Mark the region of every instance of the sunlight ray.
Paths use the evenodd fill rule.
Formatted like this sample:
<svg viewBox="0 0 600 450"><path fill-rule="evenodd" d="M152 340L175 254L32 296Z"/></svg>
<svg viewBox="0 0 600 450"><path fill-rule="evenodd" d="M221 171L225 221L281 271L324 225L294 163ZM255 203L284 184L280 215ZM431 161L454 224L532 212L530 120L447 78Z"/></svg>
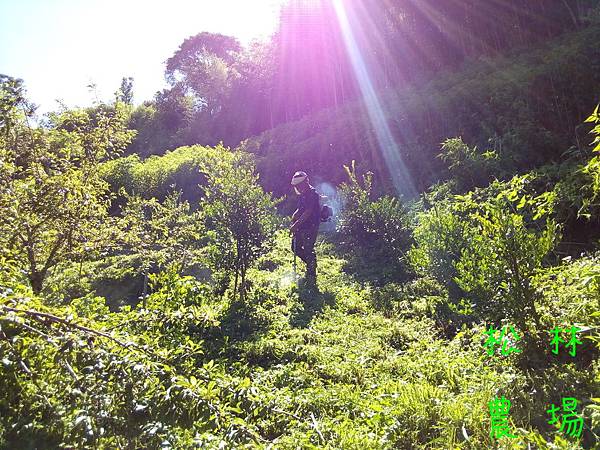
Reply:
<svg viewBox="0 0 600 450"><path fill-rule="evenodd" d="M345 7L342 0L333 0L334 9L339 23L343 38L359 87L362 96L365 103L369 119L373 127L393 184L397 192L407 198L414 198L417 194L414 184L401 155L401 150L394 137L387 122L387 118L381 101L378 96L358 45Z"/></svg>

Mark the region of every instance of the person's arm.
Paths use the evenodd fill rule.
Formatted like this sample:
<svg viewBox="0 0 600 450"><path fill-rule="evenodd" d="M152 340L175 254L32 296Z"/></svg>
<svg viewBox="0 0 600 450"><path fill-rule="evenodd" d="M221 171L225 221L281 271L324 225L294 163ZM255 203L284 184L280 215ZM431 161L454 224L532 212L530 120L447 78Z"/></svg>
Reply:
<svg viewBox="0 0 600 450"><path fill-rule="evenodd" d="M311 215L313 214L313 210L316 210L320 205L318 196L315 196L312 202L312 207L306 208L302 215L293 223L290 229L293 233L305 222L310 219Z"/></svg>
<svg viewBox="0 0 600 450"><path fill-rule="evenodd" d="M293 224L296 220L300 210L298 208L293 214L291 220Z"/></svg>
<svg viewBox="0 0 600 450"><path fill-rule="evenodd" d="M311 210L310 209L306 209L303 214L293 223L292 227L296 229L307 220L310 218L311 214Z"/></svg>

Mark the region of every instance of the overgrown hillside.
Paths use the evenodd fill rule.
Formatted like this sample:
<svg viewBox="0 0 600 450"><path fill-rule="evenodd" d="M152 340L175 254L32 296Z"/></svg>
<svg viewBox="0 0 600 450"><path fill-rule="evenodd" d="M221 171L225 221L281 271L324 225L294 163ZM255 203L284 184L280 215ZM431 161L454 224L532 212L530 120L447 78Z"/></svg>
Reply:
<svg viewBox="0 0 600 450"><path fill-rule="evenodd" d="M298 167L304 168L318 179L336 184L344 180L343 166L356 159L359 170L375 172L378 189L397 194L391 181L391 172L403 170L391 158L386 161L385 152L399 152L417 191L422 191L437 181L446 177L446 167L437 156L440 152L440 144L448 137L460 136L470 146L477 146L480 154L490 149L497 153L497 161L491 172L480 174L473 184L484 187L494 176L502 178L548 163L560 161L563 153L571 147L585 148L587 131L581 125L595 105L595 96L600 90L600 27L593 27L552 40L537 48L523 48L504 57L468 62L462 70L439 75L424 86L405 89L383 91L378 94L378 106L382 109L374 113L368 109L373 99L323 111L298 121L277 127L242 143L241 148L258 156L258 165L264 187L279 196L288 192L287 181ZM380 134L383 127L389 131L396 148L388 148L392 142ZM398 192L407 196L410 190L404 185ZM381 120L373 123L373 114Z"/></svg>
<svg viewBox="0 0 600 450"><path fill-rule="evenodd" d="M4 221L18 231L31 225L32 241L3 240L1 341L2 361L0 376L4 389L0 398L0 445L5 448L269 448L562 448L597 448L600 420L598 410L600 266L597 253L559 259L561 213L574 208L573 198L561 194L575 190L582 201L578 213L597 218L598 156L577 167L578 177L561 176L556 184L536 172L455 196L442 186L409 209L390 197L372 198L371 179L349 166L341 191L347 202L337 231L319 244L319 292L305 290L294 277L287 232L275 233L274 205L258 186L247 155L209 148L183 149L165 157L177 161L191 151L204 182L196 209L175 195L156 198L148 195L157 185L147 184L146 198L122 191L121 213L88 228L64 219L87 208L92 180L98 199L105 198L110 184L102 181L105 172L98 166L81 179L81 169L67 166L88 131L75 125L87 116L69 113L39 137L71 145L71 156L47 150L46 159L13 162L9 146L2 147L7 177L2 192ZM548 409L572 397L584 427L575 437L549 423ZM493 430L491 403L506 398L511 404L504 434ZM129 173L142 178L170 182L169 171L150 177L160 158ZM42 260L50 269L42 280L27 264ZM133 297L127 298L127 276L142 275ZM121 137L118 118L110 119L111 135ZM561 336L554 355L551 331L555 328ZM567 348L570 327L576 327L577 341ZM95 150L103 152L104 142L87 139ZM451 141L454 150L469 153L463 143ZM465 172L457 171L452 180L460 183ZM57 210L67 194L67 211ZM44 163L56 168L43 172ZM70 232L77 240L63 240ZM76 194L83 187L88 197Z"/></svg>
<svg viewBox="0 0 600 450"><path fill-rule="evenodd" d="M480 59L488 61L517 48L528 48L599 22L600 12L598 0L523 1L519 0L460 0L449 2L429 0L332 0L281 0L277 32L264 41L243 45L233 36L204 32L185 38L166 62L164 73L168 86L133 110L129 125L139 133L127 150L145 156L164 153L165 149L194 144L215 145L221 142L235 147L244 139L283 124L310 116L329 107L337 107L391 87L419 86L447 72L459 69L465 62ZM136 86L132 78L124 78L116 97L131 105ZM406 124L400 123L400 132L406 132Z"/></svg>
<svg viewBox="0 0 600 450"><path fill-rule="evenodd" d="M87 296L63 307L51 307L18 291L3 298L3 331L13 338L10 346L3 345L2 385L14 387L2 396L2 446L6 448L55 448L62 445L80 448L199 448L265 448L270 445L279 448L491 448L488 402L499 394L511 399L511 425L518 438L504 438L502 448L581 448L547 425L546 408L567 392L580 399L586 419L583 448L595 448L600 418L591 399L599 390L597 352L588 344L578 350L577 360L565 355L554 357L541 334L537 343L542 349L526 346L521 354L488 356L484 347L485 329L482 325L466 327L450 338L443 329L446 318L438 312L445 301L445 291L426 279L402 287L375 289L361 287L339 272L344 261L330 257L331 247L322 243L319 253L322 293L315 295L297 289L293 283L287 237L279 235L277 247L258 264L270 270L252 270L253 286L244 302L215 296L194 278L180 277L174 271L155 277L145 306L109 313L102 298ZM587 325L599 324L586 313L597 307L598 282L585 282L590 270L597 271L598 258L585 258L575 263L566 263L537 277L535 288L544 292L543 323L570 323L584 319ZM564 286L557 286L556 278L568 280Z"/></svg>
<svg viewBox="0 0 600 450"><path fill-rule="evenodd" d="M600 449L600 105L600 27L582 28L574 12L569 25L581 30L498 59L483 58L412 89L362 92L364 99L281 126L250 139L236 149L198 144L179 147L148 158L130 153L137 132L129 128L143 108L133 109L122 91L114 102L52 113L37 123L22 81L0 74L0 449L314 448L341 449ZM295 201L289 178L297 170L307 170L314 184L325 182L336 204L334 221L323 225L317 242L318 272L316 287L301 275L306 266L293 257L288 210ZM552 17L563 8L584 10L584 0L571 0L552 8L536 3L505 15L502 23L487 30L485 48L476 49L473 31L461 37L461 54L486 55L491 41L502 51L502 35L528 11L546 11ZM223 60L234 61L235 40L207 33L199 40L223 51L219 61L203 47L200 62L224 75ZM555 37L555 22L533 20L535 26L517 25L519 42L538 28ZM391 186L405 163L415 187L412 197L398 195L408 186ZM218 98L211 78L193 71L195 87ZM411 37L428 25L416 9L413 23L402 22ZM150 129L161 142L174 142L162 127ZM460 9L445 8L471 24L464 1ZM224 109L200 110L217 123ZM172 88L182 88L174 75Z"/></svg>

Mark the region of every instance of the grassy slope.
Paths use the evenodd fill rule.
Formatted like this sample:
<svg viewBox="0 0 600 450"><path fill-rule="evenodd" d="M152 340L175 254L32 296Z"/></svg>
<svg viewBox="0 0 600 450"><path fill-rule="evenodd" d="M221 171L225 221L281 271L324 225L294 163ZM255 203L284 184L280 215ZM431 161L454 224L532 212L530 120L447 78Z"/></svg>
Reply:
<svg viewBox="0 0 600 450"><path fill-rule="evenodd" d="M490 448L488 401L495 396L504 395L512 401L511 417L520 437L512 440L505 438L504 448L523 448L526 442L540 442L538 434L526 432L534 425L554 437L544 414L550 399L554 400L556 384L562 386L565 392L577 386L580 399L590 395L589 386L598 385L598 368L580 371L571 364L551 367L543 371L521 371L513 357L488 357L482 347L484 329L480 326L464 330L451 340L445 339L432 318L432 308L424 299L393 315L373 308L371 290L362 288L342 273L342 261L329 256L328 244L322 242L319 247L320 294L314 295L299 290L290 282L291 262L285 239L280 236L277 249L266 258L275 269L271 271L255 271L253 293L245 306L223 321L222 330L229 338L221 355L239 374L250 378L265 411L253 423L265 440L283 448L470 448L475 449ZM563 441L557 448L578 448Z"/></svg>
<svg viewBox="0 0 600 450"><path fill-rule="evenodd" d="M274 248L249 275L252 284L246 301L211 294L211 289L196 279L165 275L147 300L148 307L109 313L102 298L85 297L54 313L64 317L74 314L77 322L112 333L121 340L152 348L152 356L105 339L92 346L82 333L66 333L63 328L45 329L52 337L56 332L75 348L71 353L39 333L23 336L27 361L44 382L49 408L23 373L17 391L0 398L0 409L8 407L13 421L22 422L15 435L11 423L0 416L0 448L18 448L24 437L34 448L57 448L59 442L87 442L72 424L84 412L93 416L104 412L104 401L111 405L110 414L120 420L94 418L93 424L110 423L110 432L102 438L102 445L66 445L70 448L157 448L167 439L176 448L191 448L198 432L205 448L468 449L499 448L575 449L581 446L564 441L547 422L546 411L551 403L560 404L561 396L573 396L580 401L579 411L586 415L583 448L595 448L592 433L600 434L600 416L592 400L600 390L600 361L592 343L585 339L576 357L553 358L546 344L545 359L531 353L489 357L483 348L484 326L467 327L449 339L434 309L439 299L432 295L408 295L406 288L389 285L382 291L360 285L343 272L344 261L333 257L331 243L318 242L320 294L307 293L291 282L292 264L288 235L280 233ZM560 324L584 322L599 329L600 317L592 318L600 297L600 254L548 269L535 284L547 297L540 312ZM490 438L489 400L503 395L511 401L511 429L519 436L496 447ZM61 363L69 360L80 379L74 382ZM13 379L9 363L0 373L2 380ZM38 309L42 306L24 299L20 307ZM150 405L142 417L136 412L139 405ZM24 426L30 419L36 426L31 429ZM166 367L156 355L171 362Z"/></svg>
<svg viewBox="0 0 600 450"><path fill-rule="evenodd" d="M430 298L404 299L400 292L391 301L406 304L394 312L374 307L375 292L356 283L342 272L343 261L335 258L325 242L319 245L320 294L315 296L297 289L290 281L291 260L287 241L281 236L277 247L261 264L273 270L253 270L250 276L254 283L248 302L230 307L216 299L214 314L222 321L212 340L205 339L207 355L220 361L236 375L249 377L261 409L246 420L261 434L263 447L273 444L281 448L458 448L473 449L490 448L488 400L503 395L510 399L512 424L519 438L504 441L504 448L526 448L526 442L538 442L538 448L545 448L531 428L539 429L549 441L556 440L558 448L578 448L559 439L547 423L546 410L561 395L572 395L584 401L600 391L600 372L597 359L584 366L561 362L537 371L521 370L516 356L489 358L482 347L483 326L468 328L449 340L434 321L434 305ZM306 161L330 171L353 158L368 160L373 138L354 104L335 112L331 111L277 128L249 142L249 147L262 157L262 179L288 181L283 169ZM526 56L517 65L512 59L478 67L457 88L447 89L465 74L455 74L433 83L429 88L444 93L444 111L450 111L464 99L465 93L484 97L492 85L498 95L513 96L515 86L527 87L562 55L572 50L574 60L579 61L577 38L566 38L561 48ZM555 295L562 300L548 313L563 317L570 307L575 318L580 305L593 306L594 297L587 297L579 286L571 286L568 298L563 291ZM404 110L422 108L421 92L412 92L403 97L396 93L388 97L390 116L398 118ZM560 292L562 286L553 278L548 281ZM490 130L474 130L471 134L486 133ZM327 155L333 140L336 147ZM410 145L423 145L416 139ZM444 125L446 132L455 125ZM579 299L579 304L564 299ZM269 159L276 164L264 166ZM594 424L588 416L587 426Z"/></svg>

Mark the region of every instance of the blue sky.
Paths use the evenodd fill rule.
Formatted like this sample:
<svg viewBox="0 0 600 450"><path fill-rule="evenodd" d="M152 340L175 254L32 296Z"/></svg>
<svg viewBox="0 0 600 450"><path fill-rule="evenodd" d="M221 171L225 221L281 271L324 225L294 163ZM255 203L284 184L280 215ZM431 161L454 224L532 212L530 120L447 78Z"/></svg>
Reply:
<svg viewBox="0 0 600 450"><path fill-rule="evenodd" d="M280 0L78 0L0 0L0 73L24 79L30 99L40 107L40 113L57 108L56 98L62 100L69 106L86 106L96 97L86 86L94 82L97 87L96 93L100 99L109 99L118 87L123 76L134 76L135 103L148 99L164 85L164 61L171 56L185 38L203 31L219 32L237 37L243 43L269 36L276 29Z"/></svg>

